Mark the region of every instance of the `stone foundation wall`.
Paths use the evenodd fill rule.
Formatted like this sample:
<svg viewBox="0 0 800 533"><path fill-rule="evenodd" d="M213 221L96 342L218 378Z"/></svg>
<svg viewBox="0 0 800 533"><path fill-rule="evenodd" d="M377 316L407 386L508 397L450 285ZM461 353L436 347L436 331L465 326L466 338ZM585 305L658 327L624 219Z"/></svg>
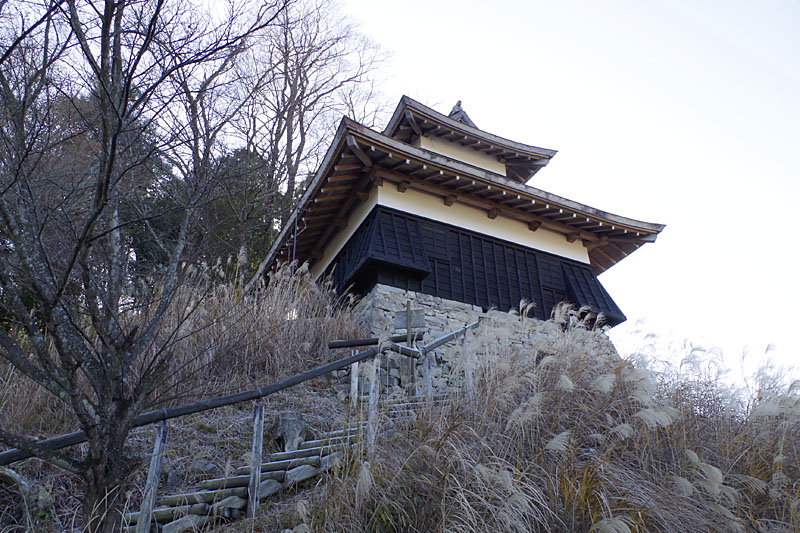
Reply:
<svg viewBox="0 0 800 533"><path fill-rule="evenodd" d="M511 347L534 350L543 356L549 353L556 342L563 338L563 327L555 321L543 321L498 311L485 312L477 306L389 286L378 284L358 302L356 308L373 336L381 337L405 332L405 328L396 329L394 325L395 315L406 310L407 302L411 302L411 309L423 309L425 317L424 337L416 346L421 346L439 337L479 320L481 327L469 332L464 340L458 339L435 350L430 360L434 394L462 385L464 377L464 363L462 346L466 342L472 351L476 350L474 340L479 336L482 349L506 350ZM422 362L416 359L416 372L415 387L410 387L407 357L390 353L383 357L381 365L381 385L390 393L397 389L402 389L419 394L423 392ZM614 347L604 334L586 331L599 353L617 355ZM494 349L486 344L495 344Z"/></svg>

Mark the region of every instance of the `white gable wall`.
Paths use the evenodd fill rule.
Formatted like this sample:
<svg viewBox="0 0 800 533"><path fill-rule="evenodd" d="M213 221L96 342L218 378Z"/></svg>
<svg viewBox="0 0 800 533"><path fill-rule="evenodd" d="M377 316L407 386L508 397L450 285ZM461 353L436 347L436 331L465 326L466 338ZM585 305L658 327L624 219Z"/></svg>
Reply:
<svg viewBox="0 0 800 533"><path fill-rule="evenodd" d="M441 138L421 137L414 143L419 147L474 166L505 176L506 172L505 165L492 156L486 154L446 140Z"/></svg>

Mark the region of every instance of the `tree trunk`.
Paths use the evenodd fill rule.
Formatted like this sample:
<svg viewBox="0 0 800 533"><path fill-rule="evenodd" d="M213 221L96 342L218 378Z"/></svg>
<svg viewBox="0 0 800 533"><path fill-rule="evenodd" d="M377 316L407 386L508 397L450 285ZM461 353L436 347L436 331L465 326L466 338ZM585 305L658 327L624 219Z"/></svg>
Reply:
<svg viewBox="0 0 800 533"><path fill-rule="evenodd" d="M86 462L88 467L84 476L86 491L83 503L83 512L87 533L110 533L120 531L124 501L121 488L138 465L136 461L125 453L125 443L129 428L125 429L120 421L115 422L107 420L102 425L101 435L97 435L98 445L90 445Z"/></svg>
<svg viewBox="0 0 800 533"><path fill-rule="evenodd" d="M86 532L91 533L114 533L120 530L122 521L122 498L120 498L120 492L119 483L113 486L109 483L92 483L87 488L83 503L83 510L86 526Z"/></svg>

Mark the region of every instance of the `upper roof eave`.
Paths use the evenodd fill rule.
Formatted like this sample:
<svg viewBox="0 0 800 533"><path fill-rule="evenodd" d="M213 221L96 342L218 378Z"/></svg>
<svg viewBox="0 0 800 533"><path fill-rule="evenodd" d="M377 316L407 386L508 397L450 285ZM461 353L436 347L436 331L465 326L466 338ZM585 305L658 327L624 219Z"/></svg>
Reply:
<svg viewBox="0 0 800 533"><path fill-rule="evenodd" d="M284 245L298 216L310 205L326 180L340 154L347 148L346 139L351 135L359 141L398 155L406 159L413 160L480 182L502 187L517 194L533 197L538 201L546 202L555 207L586 216L601 220L605 223L628 227L642 234L642 242L652 242L666 225L641 221L606 212L533 187L510 180L503 176L408 144L373 130L344 116L321 164L267 255L264 264L269 269ZM603 267L600 271L609 267Z"/></svg>
<svg viewBox="0 0 800 533"><path fill-rule="evenodd" d="M405 95L401 99L385 129L382 133L390 137L394 136L404 117L405 111L410 111L418 116L462 134L508 150L524 156L540 159L550 159L556 154L557 150L542 148L507 139L457 121Z"/></svg>
<svg viewBox="0 0 800 533"><path fill-rule="evenodd" d="M645 233L659 233L666 225L646 222L610 213L525 184L521 184L498 174L452 159L440 154L409 145L368 128L350 119L346 119L350 128L371 142L383 144L415 159L427 159L432 163L444 166L462 175L476 178L503 186L515 191L535 196L539 199L583 215L587 215L616 224L633 227Z"/></svg>

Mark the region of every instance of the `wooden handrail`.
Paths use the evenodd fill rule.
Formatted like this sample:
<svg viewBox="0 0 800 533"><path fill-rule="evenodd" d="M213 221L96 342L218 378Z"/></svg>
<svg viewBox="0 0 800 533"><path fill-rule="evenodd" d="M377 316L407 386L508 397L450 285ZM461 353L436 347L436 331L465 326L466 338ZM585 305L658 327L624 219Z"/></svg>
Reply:
<svg viewBox="0 0 800 533"><path fill-rule="evenodd" d="M146 412L136 417L133 422L133 428L230 405L260 398L270 395L308 380L348 366L354 362L366 360L378 354L379 350L373 347L333 362L322 365L274 383L259 388L189 403L179 406ZM81 430L36 442L36 444L51 450L59 449L81 443L87 440L85 432ZM32 457L31 453L15 448L0 452L0 466L6 465Z"/></svg>
<svg viewBox="0 0 800 533"><path fill-rule="evenodd" d="M479 325L478 321L438 338L418 350L392 343L379 349L374 347L317 367L290 377L258 388L189 403L179 406L146 412L136 417L133 422L132 428L138 427L238 403L262 398L319 376L347 367L353 363L371 358L383 351L391 349L407 356L417 358L463 334ZM37 446L42 446L50 450L56 450L87 441L86 433L81 430L35 442ZM0 452L0 467L32 457L31 453L15 448Z"/></svg>

